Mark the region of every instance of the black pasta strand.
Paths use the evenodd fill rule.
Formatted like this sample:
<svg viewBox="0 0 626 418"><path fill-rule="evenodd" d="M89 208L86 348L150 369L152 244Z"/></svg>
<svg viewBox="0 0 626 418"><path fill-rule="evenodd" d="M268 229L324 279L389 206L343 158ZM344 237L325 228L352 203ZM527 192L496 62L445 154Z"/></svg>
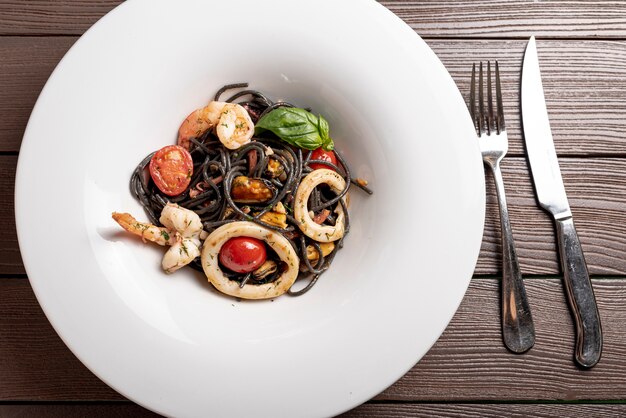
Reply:
<svg viewBox="0 0 626 418"><path fill-rule="evenodd" d="M246 220L283 234L301 258L302 278L309 277L309 281L305 287L297 291L288 290L289 295L298 296L308 292L318 280L321 274L327 270L341 247L350 227L349 217L344 197L352 183L371 195L371 190L351 179L349 168L343 156L335 150L338 164L311 158L311 151L294 147L273 137L260 137L238 149L233 151L226 149L212 132L209 130L196 138L190 138L190 150L194 164L194 171L188 189L174 197L164 195L156 186L146 171L154 153L147 155L133 171L129 184L131 193L140 203L153 224L160 225L159 218L163 208L169 201L194 211L199 215L204 228L209 233L221 226L235 221ZM324 256L319 243L303 235L300 231L297 220L292 216L295 194L302 179L312 171L310 164L324 165L340 174L346 182L346 188L334 196L328 196L318 188L314 189L309 200L309 210L316 213L325 208L331 212L326 222L332 224L336 221L332 213L340 206L344 211L344 236L336 242L330 254ZM236 83L222 86L213 97L217 102L226 91L240 89L224 101L242 104L258 118L279 107L295 107L284 101L273 102L265 95L259 91L248 89L248 83ZM231 192L233 179L240 175L265 179L276 188L276 193L269 201L258 204L239 204L232 199ZM286 208L286 229L261 220L262 216L274 209L279 202ZM268 170L269 160L275 160L283 168L280 177L274 177ZM317 260L313 265L307 256L307 246L313 247ZM200 261L194 260L189 266L202 272ZM241 283L245 275L233 273L231 279ZM281 275L274 274L262 282L271 282ZM256 163L250 159L256 152Z"/></svg>
<svg viewBox="0 0 626 418"><path fill-rule="evenodd" d="M246 82L244 83L240 83L228 84L219 89L216 93L214 97L214 101L219 101L221 96L225 91L238 88L247 88L249 84Z"/></svg>

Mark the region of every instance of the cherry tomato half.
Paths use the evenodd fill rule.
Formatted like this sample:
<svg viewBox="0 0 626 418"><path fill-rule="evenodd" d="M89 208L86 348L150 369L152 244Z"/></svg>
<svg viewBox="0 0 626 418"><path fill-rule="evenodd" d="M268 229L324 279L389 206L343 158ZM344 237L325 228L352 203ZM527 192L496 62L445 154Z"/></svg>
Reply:
<svg viewBox="0 0 626 418"><path fill-rule="evenodd" d="M219 259L223 266L237 273L248 273L254 271L265 262L267 256L266 247L264 242L255 238L247 237L234 237L225 242L219 252Z"/></svg>
<svg viewBox="0 0 626 418"><path fill-rule="evenodd" d="M157 151L152 158L149 165L149 170L152 178L157 187L165 194L169 196L175 196L183 192L189 186L193 172L193 161L189 152L181 146L175 145L169 145Z"/></svg>
<svg viewBox="0 0 626 418"><path fill-rule="evenodd" d="M311 155L310 160L319 160L326 161L335 165L337 165L337 159L335 153L332 151L325 151L321 147L314 150ZM318 163L313 163L308 165L314 170L319 169L329 169L334 170L329 166Z"/></svg>

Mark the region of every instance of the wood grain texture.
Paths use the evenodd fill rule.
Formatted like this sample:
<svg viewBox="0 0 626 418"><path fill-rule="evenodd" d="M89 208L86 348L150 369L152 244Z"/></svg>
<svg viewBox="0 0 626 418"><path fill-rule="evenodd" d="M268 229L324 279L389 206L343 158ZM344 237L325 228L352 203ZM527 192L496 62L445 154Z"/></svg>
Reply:
<svg viewBox="0 0 626 418"><path fill-rule="evenodd" d="M137 405L129 402L109 402L105 403L81 403L59 404L42 403L9 405L0 405L0 417L5 418L25 418L29 417L46 418L64 418L83 417L93 418L104 417L127 418L157 418L161 416Z"/></svg>
<svg viewBox="0 0 626 418"><path fill-rule="evenodd" d="M604 330L604 352L600 363L590 371L578 370L573 363L573 330L560 281L551 279L527 279L526 283L537 331L537 343L529 353L520 356L511 354L502 346L498 310L498 281L491 279L475 279L447 330L425 357L405 376L377 397L378 400L407 401L519 400L544 400L555 399L578 400L626 399L626 336L622 330L626 319L626 279L597 279L593 281ZM91 374L65 347L44 316L27 281L22 279L7 279L0 282L0 364L0 400L23 401L33 400L54 401L122 400L123 398Z"/></svg>
<svg viewBox="0 0 626 418"><path fill-rule="evenodd" d="M615 158L561 158L560 163L563 179L574 217L575 223L588 265L590 274L626 274L626 184L626 160ZM550 217L537 206L533 187L526 160L522 158L505 158L502 167L507 197L509 213L521 268L524 274L558 274L560 270L553 223ZM485 226L481 251L476 269L476 274L495 274L501 272L501 240L498 209L493 179L490 173L486 173L487 199Z"/></svg>
<svg viewBox="0 0 626 418"><path fill-rule="evenodd" d="M585 159L581 158L561 158L562 172L577 228L591 274L626 274L626 184L626 160L614 158ZM545 274L559 274L560 269L557 256L553 224L550 218L537 206L532 185L525 160L521 158L504 159L502 166L511 220L522 271L526 275ZM15 274L24 273L19 251L15 229L13 202L13 179L16 161L15 156L0 156L0 196L6 196L0 204L0 221L4 222L6 232L4 240L0 240L0 267L4 273ZM491 175L487 174L487 201L485 226L481 251L475 272L480 275L497 274L501 271L501 260L499 214Z"/></svg>
<svg viewBox="0 0 626 418"><path fill-rule="evenodd" d="M624 38L626 34L626 4L621 1L569 1L565 0L551 1L538 1L530 0L513 2L504 0L447 1L439 0L420 1L386 0L381 2L424 37L527 37L534 35L541 37L607 37Z"/></svg>
<svg viewBox="0 0 626 418"><path fill-rule="evenodd" d="M524 418L528 417L543 418L552 418L557 416L561 418L593 417L598 418L618 418L626 415L626 405L586 404L564 404L560 405L532 404L432 404L424 403L414 404L392 403L367 403L339 416L343 418L378 418L382 417L393 418L416 418L420 417L437 418L456 418L461 416L471 418L500 418L504 416L514 418ZM63 404L47 403L4 405L0 405L0 415L4 418L24 418L28 417L49 418L63 418L84 417L95 418L104 417L127 418L155 418L161 416L145 409L138 405L125 402L79 403Z"/></svg>
<svg viewBox="0 0 626 418"><path fill-rule="evenodd" d="M536 345L524 355L509 354L501 342L497 281L474 279L456 315L438 342L414 368L377 398L381 400L432 401L461 402L465 400L483 401L508 400L591 400L626 399L626 335L623 331L626 318L626 279L594 279L593 285L599 308L604 336L602 360L592 370L582 370L576 367L573 360L574 340L573 327L560 280L526 279L525 283L536 328Z"/></svg>
<svg viewBox="0 0 626 418"><path fill-rule="evenodd" d="M47 400L65 401L74 400L120 400L124 398L97 378L85 367L77 359L62 342L43 313L36 300L28 281L24 279L5 279L0 281L0 363L0 400L8 401Z"/></svg>
<svg viewBox="0 0 626 418"><path fill-rule="evenodd" d="M0 151L18 151L20 146L25 127L34 105L46 81L59 61L77 38L70 37L38 38L0 37L0 100Z"/></svg>
<svg viewBox="0 0 626 418"><path fill-rule="evenodd" d="M0 0L0 35L30 35L81 34L109 11L123 1L117 0L84 0L74 1L52 0L31 0L27 1L11 0Z"/></svg>
<svg viewBox="0 0 626 418"><path fill-rule="evenodd" d="M574 155L626 155L626 53L626 42L608 41L550 41L539 39L537 45L546 100L555 147L559 156ZM509 144L509 155L525 155L521 124L520 101L521 71L526 41L473 41L427 40L428 44L439 57L455 81L466 103L469 99L472 63L498 60L500 67L505 115Z"/></svg>
<svg viewBox="0 0 626 418"><path fill-rule="evenodd" d="M556 417L565 418L583 417L612 418L624 417L626 413L626 405L603 405L599 404L591 405L572 404L552 405L524 404L403 404L384 403L386 404L367 403L339 417L345 418L368 417L377 418L383 416L389 418L416 418L420 417L437 418L454 418L458 417L477 418L499 418L503 417L518 418L532 417L537 418L552 418Z"/></svg>
<svg viewBox="0 0 626 418"><path fill-rule="evenodd" d="M424 37L527 37L533 34L543 37L609 37L626 38L626 5L620 1L518 1L514 3L503 0L456 1L452 3L444 1L418 1L387 0L379 2L388 8ZM30 0L26 2L15 0L1 0L0 5L0 35L32 35L81 34L107 12L122 2L118 0L73 1L49 0Z"/></svg>
<svg viewBox="0 0 626 418"><path fill-rule="evenodd" d="M543 73L544 86L555 144L559 155L594 156L626 156L626 82L626 42L610 41L540 41L538 45ZM3 116L0 120L0 151L18 151L26 123L39 92L55 66L76 39L72 37L0 37L0 75L0 111ZM464 99L468 100L472 62L498 60L501 66L505 113L510 145L509 156L524 155L519 108L520 73L525 41L486 41L428 40L429 44L440 58L457 84Z"/></svg>
<svg viewBox="0 0 626 418"><path fill-rule="evenodd" d="M14 156L0 156L0 224L2 227L2 239L0 241L0 273L5 274L20 274L25 272L20 253L17 237L14 212L14 195L15 173L17 158Z"/></svg>

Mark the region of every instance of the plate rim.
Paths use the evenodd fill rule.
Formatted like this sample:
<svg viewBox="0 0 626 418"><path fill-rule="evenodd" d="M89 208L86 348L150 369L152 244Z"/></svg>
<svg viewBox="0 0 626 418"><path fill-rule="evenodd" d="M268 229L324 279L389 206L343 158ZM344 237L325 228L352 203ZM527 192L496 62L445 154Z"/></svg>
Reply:
<svg viewBox="0 0 626 418"><path fill-rule="evenodd" d="M29 127L33 121L32 117L40 104L41 98L45 96L49 84L54 81L55 73L62 71L64 60L71 53L82 46L92 30L97 25L101 25L109 19L112 14L121 13L128 5L137 3L142 0L131 0L117 6L101 18L76 41L56 66L40 93L32 112L25 130L17 163L14 194L14 206L16 226L19 246L27 275L36 297L46 317L63 342L81 362L87 368L106 384L124 396L138 404L162 414L166 414L166 411L155 410L153 406L144 403L142 399L137 399L125 393L107 379L100 375L83 357L62 331L62 325L58 323L54 316L45 305L45 297L41 294L37 282L29 272L31 268L26 259L31 257L26 255L30 250L25 250L26 246L23 237L27 222L21 218L23 212L18 209L22 199L21 195L23 187L17 187L22 183L25 176L26 153L22 151L24 144L28 144ZM435 59L445 71L449 82L453 84L458 93L459 99L462 97L452 78L432 49L407 25L396 15L379 3L371 1L386 13L390 14L408 29L424 46L433 55ZM486 199L485 195L484 172L481 171L482 216L480 220L481 230L484 230L485 216L484 203ZM379 394L394 383L424 357L420 355L414 364L409 365L405 372L380 389ZM474 246L474 269L478 260L482 239L482 235ZM445 322L449 324L453 316L458 310L463 298L460 297L452 314ZM362 401L358 400L353 404L337 413L342 413L359 405ZM430 350L445 330L445 326L439 335L426 351ZM472 272L467 279L464 294L469 286L472 275ZM475 158L480 157L477 141L475 147ZM470 121L468 113L466 120Z"/></svg>

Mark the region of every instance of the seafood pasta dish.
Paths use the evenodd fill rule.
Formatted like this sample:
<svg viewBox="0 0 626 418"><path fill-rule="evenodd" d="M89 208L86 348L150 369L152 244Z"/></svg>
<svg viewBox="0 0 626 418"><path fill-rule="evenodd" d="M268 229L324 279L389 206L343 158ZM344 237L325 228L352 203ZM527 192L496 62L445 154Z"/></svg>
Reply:
<svg viewBox="0 0 626 418"><path fill-rule="evenodd" d="M185 266L189 266L205 274L210 283L220 292L242 299L264 299L277 297L285 293L296 296L307 292L330 266L350 229L349 194L351 187L372 194L365 180L352 177L348 164L334 146L328 123L323 117L284 101L272 101L261 92L248 89L247 83L225 85L215 95L213 101L189 114L179 127L177 144L167 145L148 155L138 164L130 179L131 192L144 208L148 221L137 220L132 214L113 212L112 217L124 230L167 248L162 261L162 269L170 274ZM297 292L291 288L299 280L307 281Z"/></svg>

